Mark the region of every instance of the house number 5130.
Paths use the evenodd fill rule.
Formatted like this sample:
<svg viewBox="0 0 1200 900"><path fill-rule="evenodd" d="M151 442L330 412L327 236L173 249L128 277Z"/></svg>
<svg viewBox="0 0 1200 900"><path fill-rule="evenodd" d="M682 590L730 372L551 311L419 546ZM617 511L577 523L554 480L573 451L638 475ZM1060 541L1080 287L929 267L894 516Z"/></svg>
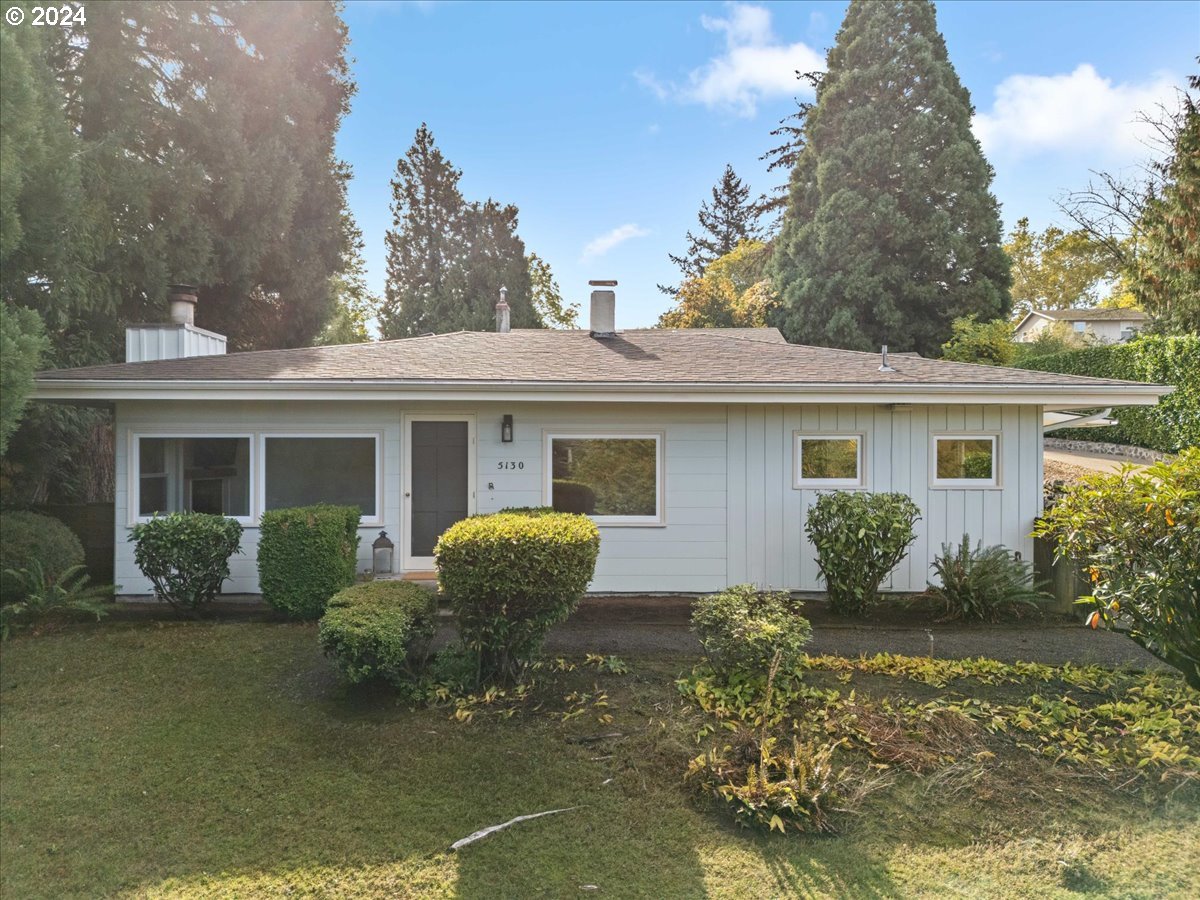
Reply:
<svg viewBox="0 0 1200 900"><path fill-rule="evenodd" d="M497 465L498 470L523 470L525 466L523 461L499 461Z"/></svg>

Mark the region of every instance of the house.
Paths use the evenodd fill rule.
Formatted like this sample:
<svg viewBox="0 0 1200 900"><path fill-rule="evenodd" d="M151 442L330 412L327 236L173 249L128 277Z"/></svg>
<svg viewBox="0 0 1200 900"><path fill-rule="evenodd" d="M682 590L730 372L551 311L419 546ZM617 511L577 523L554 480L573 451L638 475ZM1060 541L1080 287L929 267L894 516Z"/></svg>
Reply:
<svg viewBox="0 0 1200 900"><path fill-rule="evenodd" d="M812 548L804 533L806 511L823 490L904 491L921 509L917 540L886 586L893 591L922 590L941 544L969 536L1032 556L1031 529L1041 510L1043 413L1155 403L1170 387L787 344L776 329L615 330L615 282L601 282L591 296L591 331L508 330L506 304L499 304L497 332L462 332L352 345L224 354L223 338L193 325L194 293L178 288L172 295L172 323L128 329L128 363L40 372L34 393L39 400L108 406L114 411L116 447L116 579L124 594L150 594L125 538L131 526L159 512L188 509L234 516L245 525L242 554L233 558L226 592L256 593L257 521L262 510L325 501L362 507L360 566L371 567L371 542L382 529L396 539L395 575L427 578L440 531L464 516L515 506L550 505L591 514L601 528L601 548L593 592L705 592L747 581L808 592L822 588Z"/></svg>
<svg viewBox="0 0 1200 900"><path fill-rule="evenodd" d="M1014 329L1014 341L1023 343L1035 340L1040 332L1057 322L1067 323L1077 335L1094 341L1104 343L1116 343L1128 341L1142 329L1149 318L1146 313L1136 309L1077 308L1057 310L1030 310Z"/></svg>

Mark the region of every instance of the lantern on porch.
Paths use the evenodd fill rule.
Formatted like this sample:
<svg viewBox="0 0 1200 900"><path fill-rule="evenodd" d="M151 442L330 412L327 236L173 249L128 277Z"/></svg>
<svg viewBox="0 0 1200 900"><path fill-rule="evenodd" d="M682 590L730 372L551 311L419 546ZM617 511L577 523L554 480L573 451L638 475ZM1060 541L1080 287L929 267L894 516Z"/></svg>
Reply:
<svg viewBox="0 0 1200 900"><path fill-rule="evenodd" d="M393 558L394 544L387 536L386 531L381 531L378 538L372 543L373 557L373 572L376 577L386 574L391 574L393 570Z"/></svg>

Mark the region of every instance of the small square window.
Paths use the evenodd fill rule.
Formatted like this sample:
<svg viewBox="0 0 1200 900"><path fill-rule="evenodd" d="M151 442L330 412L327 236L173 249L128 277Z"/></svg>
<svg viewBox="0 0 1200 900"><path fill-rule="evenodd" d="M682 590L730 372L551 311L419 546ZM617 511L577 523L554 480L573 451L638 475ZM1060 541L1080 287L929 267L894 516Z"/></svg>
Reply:
<svg viewBox="0 0 1200 900"><path fill-rule="evenodd" d="M861 435L808 435L796 434L794 448L794 487L859 487L863 485L863 440Z"/></svg>
<svg viewBox="0 0 1200 900"><path fill-rule="evenodd" d="M981 487L995 486L998 482L996 460L997 438L993 435L957 435L934 437L934 486Z"/></svg>
<svg viewBox="0 0 1200 900"><path fill-rule="evenodd" d="M1081 333L1085 332L1087 327L1086 322L1081 321L1077 321L1073 323L1074 332Z"/></svg>

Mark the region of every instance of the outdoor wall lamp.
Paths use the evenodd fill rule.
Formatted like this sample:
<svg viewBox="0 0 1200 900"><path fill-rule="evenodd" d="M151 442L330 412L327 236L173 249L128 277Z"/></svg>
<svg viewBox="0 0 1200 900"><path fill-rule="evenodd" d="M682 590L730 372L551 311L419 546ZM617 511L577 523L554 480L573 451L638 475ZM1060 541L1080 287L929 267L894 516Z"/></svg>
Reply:
<svg viewBox="0 0 1200 900"><path fill-rule="evenodd" d="M507 414L502 417L501 430L501 440L504 444L513 442L513 415Z"/></svg>
<svg viewBox="0 0 1200 900"><path fill-rule="evenodd" d="M393 570L393 556L394 544L387 536L386 531L381 531L379 536L372 544L373 573L375 576L391 574Z"/></svg>

